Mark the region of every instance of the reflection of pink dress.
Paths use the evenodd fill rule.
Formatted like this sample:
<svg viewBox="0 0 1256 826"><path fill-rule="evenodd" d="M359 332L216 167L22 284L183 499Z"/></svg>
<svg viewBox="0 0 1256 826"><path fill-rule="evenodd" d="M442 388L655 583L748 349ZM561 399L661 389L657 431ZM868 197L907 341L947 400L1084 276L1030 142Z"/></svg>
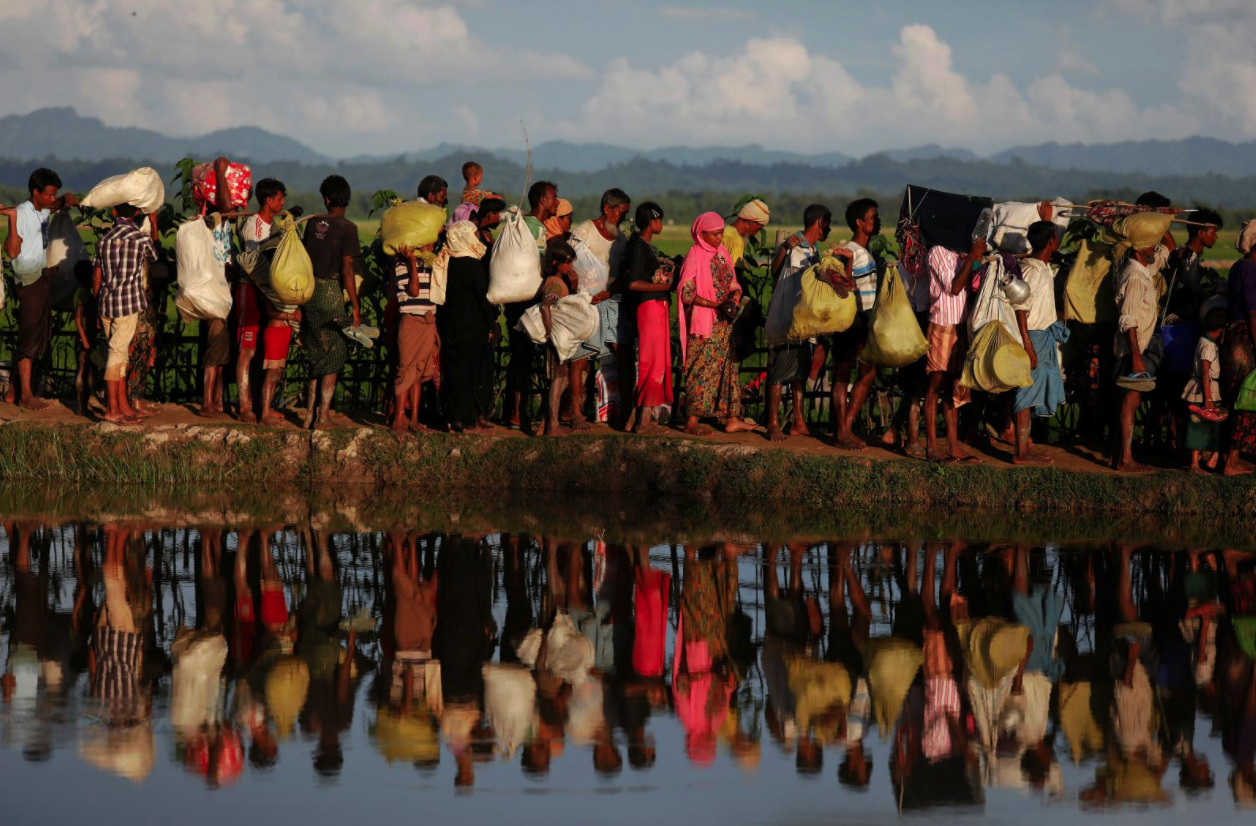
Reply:
<svg viewBox="0 0 1256 826"><path fill-rule="evenodd" d="M717 734L729 712L729 703L733 689L732 680L718 680L710 671L691 676L687 690L675 690L676 713L686 732L686 753L689 759L700 766L708 766L714 761L716 754Z"/></svg>
<svg viewBox="0 0 1256 826"><path fill-rule="evenodd" d="M666 631L671 573L650 568L638 569L636 579L635 608L635 633L633 647L633 667L637 674L646 677L659 677L663 675L665 665Z"/></svg>

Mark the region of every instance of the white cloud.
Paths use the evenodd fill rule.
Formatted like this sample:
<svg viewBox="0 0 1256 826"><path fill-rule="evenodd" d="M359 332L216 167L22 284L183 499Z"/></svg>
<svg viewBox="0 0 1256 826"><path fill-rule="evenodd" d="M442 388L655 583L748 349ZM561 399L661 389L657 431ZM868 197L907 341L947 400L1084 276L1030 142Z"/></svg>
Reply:
<svg viewBox="0 0 1256 826"><path fill-rule="evenodd" d="M111 125L145 126L171 134L189 134L240 125L258 125L319 145L353 136L403 134L412 148L450 136L444 119L425 118L423 108L435 99L448 100L451 89L522 86L537 76L556 74L572 79L590 79L592 72L576 59L520 49L491 47L476 36L456 6L446 0L315 0L298 4L280 0L216 0L212 3L135 0L122 4L108 0L0 0L0 27L7 43L0 55L0 83L13 92L0 101L0 114L17 113L48 105L70 105ZM449 129L469 126L465 117L448 123Z"/></svg>
<svg viewBox="0 0 1256 826"><path fill-rule="evenodd" d="M747 21L755 20L757 16L754 10L723 7L671 6L661 8L658 14L667 19L684 22Z"/></svg>
<svg viewBox="0 0 1256 826"><path fill-rule="evenodd" d="M1095 76L1101 74L1099 68L1090 60L1079 52L1063 49L1056 54L1055 65L1056 70L1062 73L1082 74Z"/></svg>
<svg viewBox="0 0 1256 826"><path fill-rule="evenodd" d="M1075 88L1058 71L1039 78L1020 89L1003 73L982 80L964 76L955 68L951 48L927 25L907 25L890 49L897 65L883 86L858 83L837 58L809 51L800 41L787 37L753 38L737 51L720 56L694 51L665 66L641 69L623 58L613 60L578 118L558 125L564 138L614 141L636 145L760 143L803 150L835 149L860 154L888 147L940 143L995 150L1019 142L1068 141L1109 141L1137 137L1181 138L1193 132L1197 123L1167 107L1141 108L1122 90L1091 91Z"/></svg>

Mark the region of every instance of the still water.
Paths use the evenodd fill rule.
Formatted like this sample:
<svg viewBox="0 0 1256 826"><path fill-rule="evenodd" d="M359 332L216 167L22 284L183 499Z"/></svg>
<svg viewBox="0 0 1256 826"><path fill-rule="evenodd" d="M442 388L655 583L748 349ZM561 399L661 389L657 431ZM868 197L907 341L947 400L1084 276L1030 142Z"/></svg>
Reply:
<svg viewBox="0 0 1256 826"><path fill-rule="evenodd" d="M907 817L1046 824L1080 816L1114 823L1189 817L1206 823L1251 822L1256 776L1256 576L1250 556L1236 551L1124 544L893 539L683 542L663 534L635 545L598 535L336 530L307 524L231 529L47 518L2 525L0 588L3 702L0 713L0 822L222 823L250 817L309 823L459 818L527 823L754 823L885 822Z"/></svg>

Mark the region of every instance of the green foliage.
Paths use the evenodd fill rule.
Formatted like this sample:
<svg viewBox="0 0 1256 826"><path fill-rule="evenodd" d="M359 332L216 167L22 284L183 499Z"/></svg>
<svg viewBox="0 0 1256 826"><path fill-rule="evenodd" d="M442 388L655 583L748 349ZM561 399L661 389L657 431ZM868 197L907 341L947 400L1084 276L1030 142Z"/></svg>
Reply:
<svg viewBox="0 0 1256 826"><path fill-rule="evenodd" d="M373 217L377 211L385 211L392 206L402 202L400 197L393 189L379 189L372 194L370 201L370 210L367 216L369 218Z"/></svg>
<svg viewBox="0 0 1256 826"><path fill-rule="evenodd" d="M196 209L193 194L193 188L192 173L198 163L190 157L186 157L175 164L175 175L170 179L170 184L178 184L179 190L175 198L179 206L179 211L184 214L192 214Z"/></svg>

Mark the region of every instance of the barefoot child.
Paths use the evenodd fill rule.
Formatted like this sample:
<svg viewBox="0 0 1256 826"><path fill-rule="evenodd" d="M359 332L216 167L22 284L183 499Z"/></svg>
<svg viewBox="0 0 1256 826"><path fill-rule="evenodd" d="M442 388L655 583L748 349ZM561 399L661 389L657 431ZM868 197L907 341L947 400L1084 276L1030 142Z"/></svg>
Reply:
<svg viewBox="0 0 1256 826"><path fill-rule="evenodd" d="M1200 451L1211 453L1206 464L1210 469L1216 466L1216 451L1219 445L1219 423L1226 418L1224 411L1218 407L1220 396L1220 361L1218 343L1226 324L1227 318L1226 310L1214 306L1204 314L1203 323L1204 331L1197 344L1194 359L1194 371L1183 392L1182 399L1186 402L1190 416L1186 429L1185 446L1190 453L1189 471L1194 474L1203 474L1200 464Z"/></svg>
<svg viewBox="0 0 1256 826"><path fill-rule="evenodd" d="M148 236L139 229L136 220L141 213L134 205L124 204L114 208L115 224L99 241L93 276L93 291L97 299L101 325L108 340L109 353L105 373L107 404L105 420L118 424L136 424L140 418L127 399L124 383L131 341L135 333L139 315L148 306L143 286L145 262L156 262L156 216L151 220L152 234Z"/></svg>
<svg viewBox="0 0 1256 826"><path fill-rule="evenodd" d="M552 334L552 309L560 298L571 295L577 284L577 276L572 268L576 253L568 243L560 242L548 247L543 264L544 281L540 289L541 303L541 315L548 339ZM578 381L575 361L563 365L553 343L546 344L546 365L551 384L547 395L546 416L544 431L546 435L553 436L559 434L559 413L561 400L569 381Z"/></svg>

